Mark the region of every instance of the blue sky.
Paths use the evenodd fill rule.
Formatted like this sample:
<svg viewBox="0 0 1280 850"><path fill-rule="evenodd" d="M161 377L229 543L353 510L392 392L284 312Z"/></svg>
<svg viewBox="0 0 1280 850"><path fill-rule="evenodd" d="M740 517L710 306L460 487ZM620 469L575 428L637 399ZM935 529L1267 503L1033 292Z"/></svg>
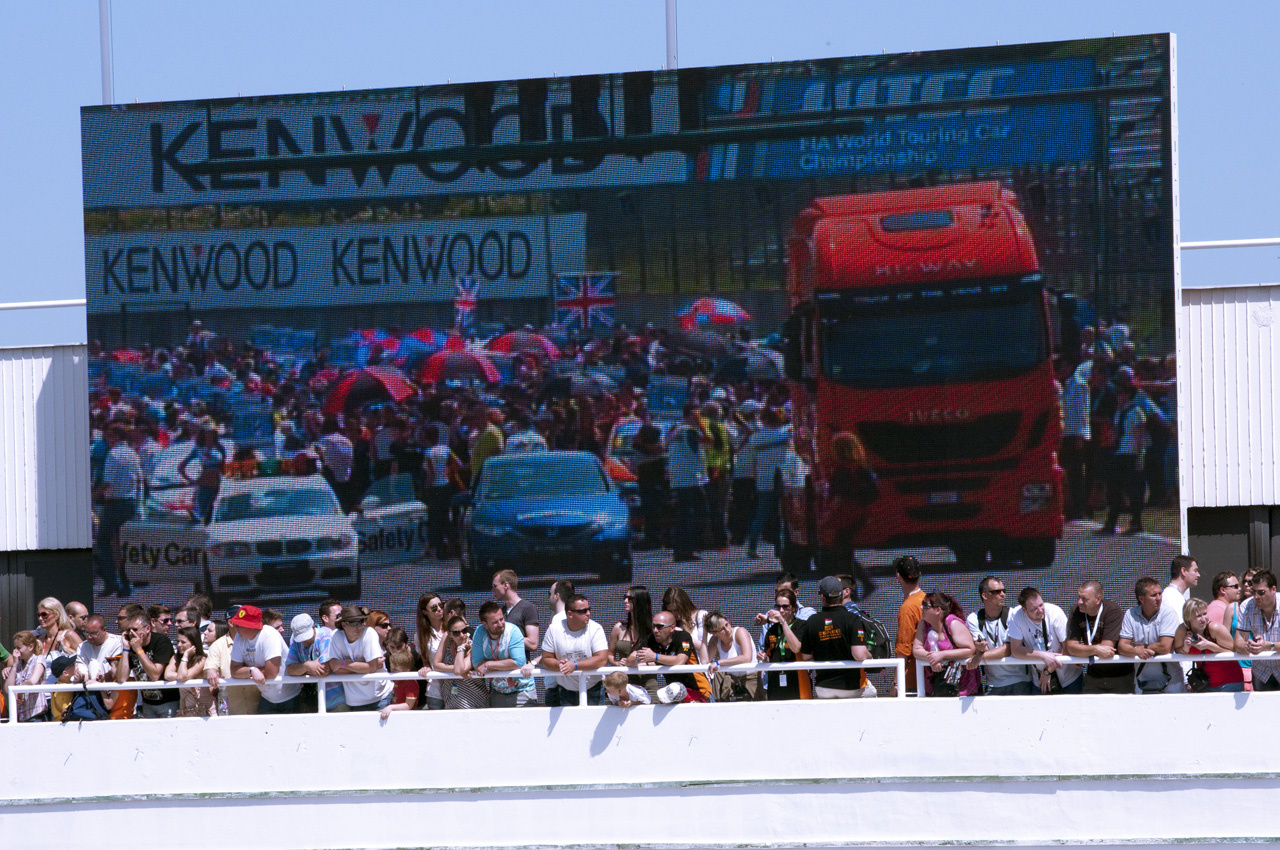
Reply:
<svg viewBox="0 0 1280 850"><path fill-rule="evenodd" d="M679 62L682 67L920 50L1156 32L1177 33L1181 233L1183 241L1280 236L1280 172L1273 152L1280 133L1280 79L1274 57L1280 38L1280 17L1274 2L1027 2L836 2L832 0L678 0ZM213 5L152 0L113 0L114 94L119 103L395 86L659 68L665 60L664 0L579 0L355 3L332 0L223 1ZM0 1L0 302L84 297L79 106L101 103L97 0ZM1280 281L1280 248L1186 253L1183 267L1184 283ZM84 341L85 313L79 308L0 312L0 347Z"/></svg>

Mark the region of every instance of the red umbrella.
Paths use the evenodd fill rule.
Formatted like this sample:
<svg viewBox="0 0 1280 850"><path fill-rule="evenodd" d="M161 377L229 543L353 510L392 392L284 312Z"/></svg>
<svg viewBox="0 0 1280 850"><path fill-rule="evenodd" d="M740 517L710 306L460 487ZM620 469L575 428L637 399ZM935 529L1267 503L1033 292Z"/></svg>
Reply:
<svg viewBox="0 0 1280 850"><path fill-rule="evenodd" d="M491 361L480 352L469 350L450 350L446 349L432 356L427 360L418 376L420 381L433 381L474 379L492 383L501 382L500 374Z"/></svg>
<svg viewBox="0 0 1280 850"><path fill-rule="evenodd" d="M680 327L685 330L692 330L709 324L722 325L732 325L752 320L750 314L734 302L721 298L707 298L699 298L677 314L681 319Z"/></svg>
<svg viewBox="0 0 1280 850"><path fill-rule="evenodd" d="M335 414L357 404L374 399L391 397L396 402L402 401L416 391L416 387L400 369L387 366L372 366L353 370L345 375L330 392L322 410L327 414Z"/></svg>
<svg viewBox="0 0 1280 850"><path fill-rule="evenodd" d="M545 337L539 334L527 331L513 331L497 337L489 341L486 347L491 350L502 353L530 353L543 358L552 360L561 358L560 352L556 345Z"/></svg>

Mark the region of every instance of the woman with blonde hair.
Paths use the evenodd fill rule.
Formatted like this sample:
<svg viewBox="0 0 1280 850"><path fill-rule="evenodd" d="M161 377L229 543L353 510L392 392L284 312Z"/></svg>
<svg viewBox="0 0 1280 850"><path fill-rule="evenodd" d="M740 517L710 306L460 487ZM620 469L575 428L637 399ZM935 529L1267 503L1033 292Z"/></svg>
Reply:
<svg viewBox="0 0 1280 850"><path fill-rule="evenodd" d="M833 463L828 479L828 496L826 508L818 524L819 555L822 572L830 574L849 573L855 580L852 597L855 601L869 597L876 585L854 554L854 538L868 521L870 507L878 497L879 490L877 478L870 465L866 449L855 434L843 430L833 436L830 443Z"/></svg>
<svg viewBox="0 0 1280 850"><path fill-rule="evenodd" d="M715 609L705 616L706 648L717 701L754 701L762 698L761 674L758 670L744 675L735 676L719 671L719 668L740 665L754 667L756 663L754 645L748 631L742 627L735 627L721 611Z"/></svg>
<svg viewBox="0 0 1280 850"><path fill-rule="evenodd" d="M76 656L82 640L75 630L61 602L53 597L46 597L40 601L37 607L37 616L44 633L38 640L37 653L45 659L46 669L53 659L62 656L72 657Z"/></svg>
<svg viewBox="0 0 1280 850"><path fill-rule="evenodd" d="M1183 624L1179 626L1174 636L1173 647L1175 652L1197 655L1235 652L1231 631L1220 622L1208 616L1208 603L1199 599L1191 599L1183 605ZM1188 686L1191 691L1240 692L1244 691L1244 675L1240 664L1235 661L1216 661L1212 662L1196 662L1188 678Z"/></svg>

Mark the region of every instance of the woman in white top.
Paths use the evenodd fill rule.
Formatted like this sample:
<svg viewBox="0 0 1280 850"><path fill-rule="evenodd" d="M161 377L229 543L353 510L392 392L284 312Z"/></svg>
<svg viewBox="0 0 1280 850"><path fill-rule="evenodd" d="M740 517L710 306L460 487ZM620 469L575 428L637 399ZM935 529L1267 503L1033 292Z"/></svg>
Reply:
<svg viewBox="0 0 1280 850"><path fill-rule="evenodd" d="M756 660L755 650L750 634L744 627L734 627L722 612L715 610L705 616L706 638L706 650L717 701L743 701L761 699L763 692L759 670L739 677L718 672L718 668L739 665L755 666Z"/></svg>
<svg viewBox="0 0 1280 850"><path fill-rule="evenodd" d="M446 633L444 617L444 600L438 593L426 592L420 598L417 611L417 644L419 652L427 664L418 673L425 678L427 674L433 671L432 662ZM449 682L438 679L430 679L426 691L426 704L428 709L444 709Z"/></svg>

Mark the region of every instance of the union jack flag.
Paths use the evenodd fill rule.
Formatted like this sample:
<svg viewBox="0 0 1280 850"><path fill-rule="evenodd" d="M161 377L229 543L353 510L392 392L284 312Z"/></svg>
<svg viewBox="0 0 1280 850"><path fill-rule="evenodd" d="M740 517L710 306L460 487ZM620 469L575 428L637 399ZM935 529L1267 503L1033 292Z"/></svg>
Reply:
<svg viewBox="0 0 1280 850"><path fill-rule="evenodd" d="M575 328L581 331L588 331L596 327L611 327L615 324L614 309L616 298L616 272L561 275L556 276L556 324L568 329Z"/></svg>
<svg viewBox="0 0 1280 850"><path fill-rule="evenodd" d="M480 279L476 277L457 277L455 281L454 305L455 311L455 326L460 328L469 326L474 323L479 297Z"/></svg>

